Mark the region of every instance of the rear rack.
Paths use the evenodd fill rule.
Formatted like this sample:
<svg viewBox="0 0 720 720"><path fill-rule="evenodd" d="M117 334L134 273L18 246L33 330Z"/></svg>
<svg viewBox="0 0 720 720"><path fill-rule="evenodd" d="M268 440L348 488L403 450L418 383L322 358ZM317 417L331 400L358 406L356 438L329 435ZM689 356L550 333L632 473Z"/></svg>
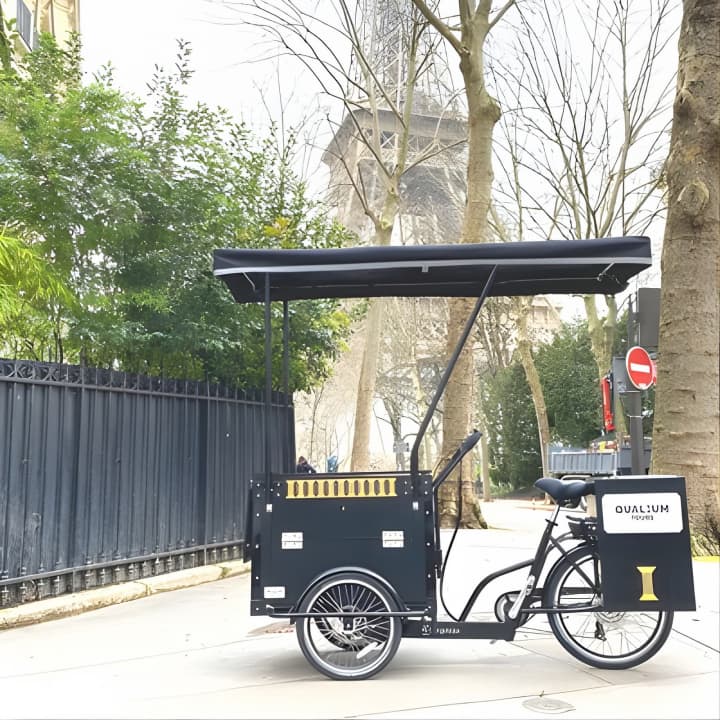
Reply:
<svg viewBox="0 0 720 720"><path fill-rule="evenodd" d="M570 532L574 538L593 542L597 541L597 519L593 517L591 518L581 518L573 516L568 516L567 519Z"/></svg>

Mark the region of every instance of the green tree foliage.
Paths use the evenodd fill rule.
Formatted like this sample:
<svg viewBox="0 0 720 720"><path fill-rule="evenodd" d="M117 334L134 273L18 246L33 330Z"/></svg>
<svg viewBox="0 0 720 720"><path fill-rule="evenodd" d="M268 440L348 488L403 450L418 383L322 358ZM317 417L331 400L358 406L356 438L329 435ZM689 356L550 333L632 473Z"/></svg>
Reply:
<svg viewBox="0 0 720 720"><path fill-rule="evenodd" d="M57 322L59 306L63 304L72 306L73 300L72 294L54 273L51 266L31 247L19 239L9 235L0 228L0 351L13 355L31 353L38 339L59 333Z"/></svg>
<svg viewBox="0 0 720 720"><path fill-rule="evenodd" d="M79 303L61 305L62 345L55 344L48 358L112 366L129 371L216 381L245 386L262 384L264 343L262 307L236 305L224 285L212 276L212 250L221 247L335 247L344 243L348 234L306 198L304 183L290 170L294 138L280 139L275 128L260 142L223 110L188 103L183 91L191 74L189 45L180 42L177 60L171 72L158 67L148 86L148 102L122 94L114 86L110 68L88 84L81 82L79 41L63 52L49 36L42 36L39 48L28 56L20 73L0 73L0 221L12 224L52 266L77 297ZM291 386L304 390L324 377L348 326L346 317L333 302L297 302L291 316Z"/></svg>
<svg viewBox="0 0 720 720"><path fill-rule="evenodd" d="M594 438L600 435L601 423L601 396L596 377L597 373L586 322L578 324L566 324L550 343L541 345L534 354L547 406L552 441L574 446L585 447ZM481 382L483 407L487 408L487 424L492 483L502 487L517 488L529 486L542 472L537 426L531 395L523 369L518 361Z"/></svg>
<svg viewBox="0 0 720 720"><path fill-rule="evenodd" d="M5 70L10 70L12 61L12 44L17 33L15 29L16 19L7 19L4 15L4 11L0 3L0 67Z"/></svg>
<svg viewBox="0 0 720 720"><path fill-rule="evenodd" d="M531 396L524 370L518 361L498 371L493 378L481 383L481 399L486 415L491 483L497 487L514 489L528 486L542 474L542 463L539 449L537 423Z"/></svg>
<svg viewBox="0 0 720 720"><path fill-rule="evenodd" d="M546 399L552 440L575 446L584 447L594 438L598 436L602 427L601 394L597 379L597 367L594 363L590 339L587 329L587 322L577 324L566 324L550 343L540 347L536 354L536 361Z"/></svg>

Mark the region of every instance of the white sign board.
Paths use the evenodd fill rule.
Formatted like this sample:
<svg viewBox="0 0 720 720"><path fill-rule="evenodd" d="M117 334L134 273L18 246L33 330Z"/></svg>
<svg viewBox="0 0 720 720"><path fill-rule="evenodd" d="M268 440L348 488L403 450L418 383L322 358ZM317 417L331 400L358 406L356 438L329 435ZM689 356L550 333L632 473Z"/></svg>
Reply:
<svg viewBox="0 0 720 720"><path fill-rule="evenodd" d="M602 506L603 528L606 534L675 533L683 531L683 520L680 494L672 492L661 492L659 493L613 493L602 495Z"/></svg>
<svg viewBox="0 0 720 720"><path fill-rule="evenodd" d="M264 599L285 599L285 586L264 586Z"/></svg>
<svg viewBox="0 0 720 720"><path fill-rule="evenodd" d="M404 548L404 531L382 531L382 544L383 548Z"/></svg>
<svg viewBox="0 0 720 720"><path fill-rule="evenodd" d="M284 550L303 549L303 532L283 532L281 535L281 548Z"/></svg>

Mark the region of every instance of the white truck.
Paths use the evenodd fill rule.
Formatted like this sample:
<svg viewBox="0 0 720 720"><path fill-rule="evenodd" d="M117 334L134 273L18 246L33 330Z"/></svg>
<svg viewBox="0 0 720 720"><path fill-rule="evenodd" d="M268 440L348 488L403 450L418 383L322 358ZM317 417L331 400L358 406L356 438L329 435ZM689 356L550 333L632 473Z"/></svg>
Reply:
<svg viewBox="0 0 720 720"><path fill-rule="evenodd" d="M586 449L548 445L548 466L549 472L552 476L563 477L568 475L587 476L607 476L632 475L631 448L627 447L604 449ZM648 438L646 439L645 452L645 473L649 470L651 451Z"/></svg>

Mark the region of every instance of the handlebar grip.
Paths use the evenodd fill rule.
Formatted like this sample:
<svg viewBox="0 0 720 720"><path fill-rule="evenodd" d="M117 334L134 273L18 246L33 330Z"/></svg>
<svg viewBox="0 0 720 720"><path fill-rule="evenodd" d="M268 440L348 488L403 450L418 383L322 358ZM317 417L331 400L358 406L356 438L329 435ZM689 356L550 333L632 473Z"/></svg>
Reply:
<svg viewBox="0 0 720 720"><path fill-rule="evenodd" d="M445 480L466 454L475 446L483 433L475 429L470 435L463 440L442 471L437 476L433 483L433 490L437 489Z"/></svg>
<svg viewBox="0 0 720 720"><path fill-rule="evenodd" d="M463 454L464 454L473 448L477 443L482 436L482 432L478 430L473 430L473 432L466 438L462 442L460 448Z"/></svg>

